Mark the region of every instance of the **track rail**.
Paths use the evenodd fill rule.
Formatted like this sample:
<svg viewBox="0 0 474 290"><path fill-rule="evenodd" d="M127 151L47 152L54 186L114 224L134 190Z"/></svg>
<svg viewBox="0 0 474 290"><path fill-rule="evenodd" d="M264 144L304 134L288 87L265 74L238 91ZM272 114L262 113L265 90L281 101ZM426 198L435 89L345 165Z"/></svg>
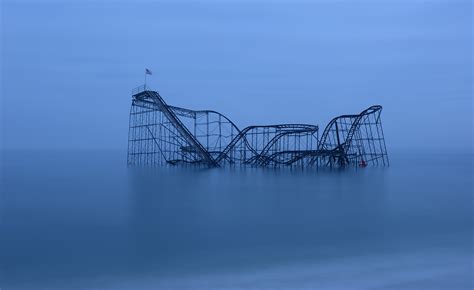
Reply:
<svg viewBox="0 0 474 290"><path fill-rule="evenodd" d="M218 112L210 110L194 110L168 105L158 92L142 87L133 90L132 110L130 114L128 162L133 165L135 160L140 160L139 164L151 164L163 159L169 164L204 164L209 167L217 167L224 164L237 164L261 167L274 166L304 166L343 167L349 165L364 166L368 164L388 166L388 159L380 117L382 109L381 105L374 105L357 114L342 115L332 119L325 128L319 139L318 126L306 124L283 124L245 127L242 131L226 116Z"/></svg>
<svg viewBox="0 0 474 290"><path fill-rule="evenodd" d="M219 166L209 153L187 128L165 102L158 92L146 90L139 93L134 96L138 99L143 98L147 98L153 100L160 110L174 126L176 129L187 142L191 146L194 148L203 159L203 161L209 165L214 167Z"/></svg>

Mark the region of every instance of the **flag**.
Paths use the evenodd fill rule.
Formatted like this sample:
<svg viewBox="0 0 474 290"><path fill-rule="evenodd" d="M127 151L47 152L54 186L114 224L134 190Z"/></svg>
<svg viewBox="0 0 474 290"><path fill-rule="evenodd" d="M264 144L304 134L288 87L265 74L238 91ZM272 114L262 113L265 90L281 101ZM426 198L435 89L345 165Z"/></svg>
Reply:
<svg viewBox="0 0 474 290"><path fill-rule="evenodd" d="M152 72L148 69L146 67L145 72L145 74L152 75Z"/></svg>

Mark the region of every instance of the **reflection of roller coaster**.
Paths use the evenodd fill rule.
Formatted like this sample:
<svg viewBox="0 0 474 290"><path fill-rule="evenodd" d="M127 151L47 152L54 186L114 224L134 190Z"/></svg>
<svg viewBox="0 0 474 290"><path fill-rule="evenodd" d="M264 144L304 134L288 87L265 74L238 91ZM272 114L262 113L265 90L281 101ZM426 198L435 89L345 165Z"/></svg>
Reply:
<svg viewBox="0 0 474 290"><path fill-rule="evenodd" d="M319 139L318 126L302 124L287 124L245 127L242 131L227 117L217 112L208 110L198 111L167 105L158 92L150 90L143 86L134 90L130 116L128 154L128 163L139 165L186 164L197 164L211 167L229 165L247 165L259 167L343 167L349 165L361 166L374 165L385 166L389 164L380 117L382 106L373 106L355 115L342 115L330 121Z"/></svg>

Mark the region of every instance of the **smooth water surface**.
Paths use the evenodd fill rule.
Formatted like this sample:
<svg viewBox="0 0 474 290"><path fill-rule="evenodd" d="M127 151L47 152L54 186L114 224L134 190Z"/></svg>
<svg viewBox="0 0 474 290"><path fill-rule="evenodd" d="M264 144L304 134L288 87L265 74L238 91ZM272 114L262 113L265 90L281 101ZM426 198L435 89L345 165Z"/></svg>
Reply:
<svg viewBox="0 0 474 290"><path fill-rule="evenodd" d="M124 153L100 151L4 151L2 157L1 206L2 220L1 243L2 289L264 289L472 289L472 154L431 155L391 154L391 167L324 171L298 171L247 169L197 169L181 168L161 169L126 168Z"/></svg>

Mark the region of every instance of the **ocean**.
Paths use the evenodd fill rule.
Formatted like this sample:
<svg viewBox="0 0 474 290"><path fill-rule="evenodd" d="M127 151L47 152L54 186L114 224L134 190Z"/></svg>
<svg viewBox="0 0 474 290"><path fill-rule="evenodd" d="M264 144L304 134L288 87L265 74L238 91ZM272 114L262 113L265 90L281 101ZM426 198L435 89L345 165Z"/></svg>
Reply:
<svg viewBox="0 0 474 290"><path fill-rule="evenodd" d="M131 168L126 166L126 153L120 151L39 150L35 151L3 151L1 174L1 289L418 289L473 289L472 249L473 227L472 213L473 175L473 155L457 153L442 154L389 152L391 166L386 168L352 168L341 170L284 170L245 168L194 169L181 167L163 168Z"/></svg>

